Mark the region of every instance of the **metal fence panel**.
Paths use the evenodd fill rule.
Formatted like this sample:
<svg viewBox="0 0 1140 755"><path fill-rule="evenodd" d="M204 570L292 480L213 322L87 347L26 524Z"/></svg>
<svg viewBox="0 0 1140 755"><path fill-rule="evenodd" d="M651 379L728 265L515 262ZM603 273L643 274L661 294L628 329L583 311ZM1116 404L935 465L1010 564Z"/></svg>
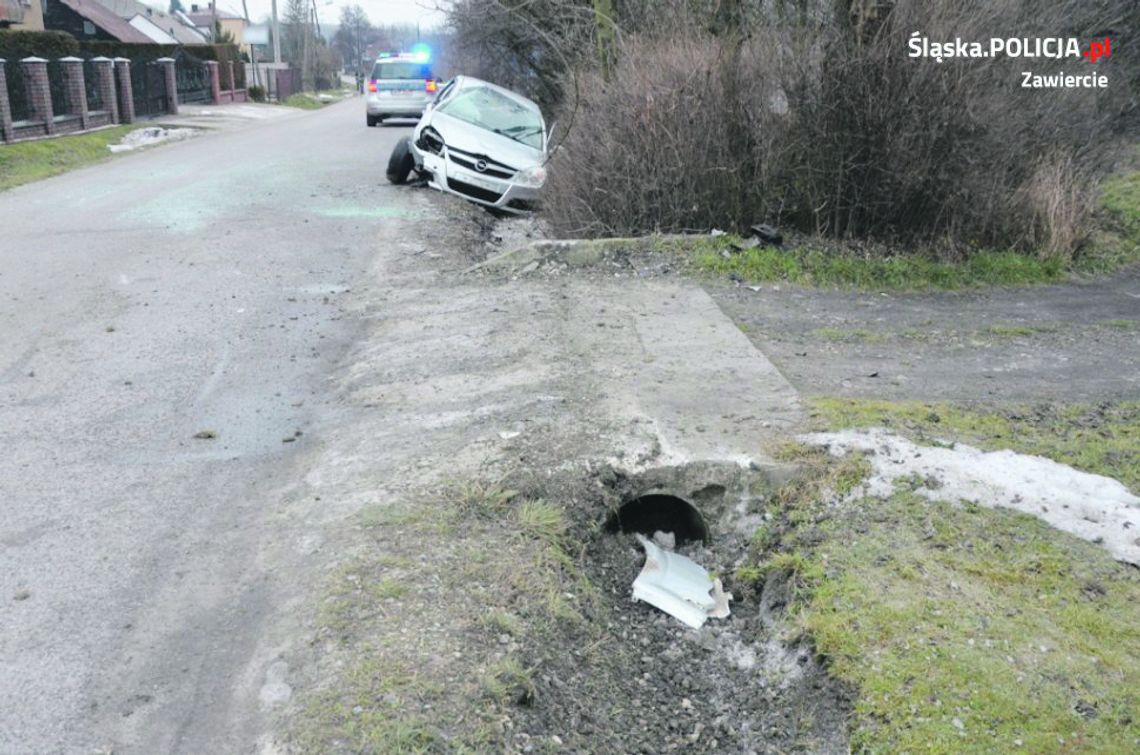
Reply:
<svg viewBox="0 0 1140 755"><path fill-rule="evenodd" d="M211 82L208 69L205 63L183 50L179 50L175 57L175 69L178 99L179 103L209 103L212 98Z"/></svg>
<svg viewBox="0 0 1140 755"><path fill-rule="evenodd" d="M83 66L87 103L89 111L99 111L104 110L104 105L102 93L99 87L98 74L98 68L96 64L89 60L85 60Z"/></svg>
<svg viewBox="0 0 1140 755"><path fill-rule="evenodd" d="M68 113L68 107L65 84L62 69L62 64L57 60L50 60L47 64L47 71L53 115L61 115Z"/></svg>
<svg viewBox="0 0 1140 755"><path fill-rule="evenodd" d="M26 121L29 117L30 110L24 75L23 67L17 60L8 60L4 65L5 74L7 83L11 116L14 122Z"/></svg>
<svg viewBox="0 0 1140 755"><path fill-rule="evenodd" d="M167 112L167 100L165 90L165 78L161 67L151 58L140 57L130 59L130 69L133 100L136 116L160 115Z"/></svg>

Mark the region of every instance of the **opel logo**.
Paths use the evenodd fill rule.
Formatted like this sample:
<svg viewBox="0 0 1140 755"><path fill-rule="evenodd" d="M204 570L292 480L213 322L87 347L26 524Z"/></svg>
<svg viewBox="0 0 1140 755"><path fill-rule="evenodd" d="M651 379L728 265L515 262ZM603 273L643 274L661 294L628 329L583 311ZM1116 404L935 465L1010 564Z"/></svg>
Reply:
<svg viewBox="0 0 1140 755"><path fill-rule="evenodd" d="M485 172L488 166L487 161L483 159L479 159L475 164L475 169L480 172Z"/></svg>

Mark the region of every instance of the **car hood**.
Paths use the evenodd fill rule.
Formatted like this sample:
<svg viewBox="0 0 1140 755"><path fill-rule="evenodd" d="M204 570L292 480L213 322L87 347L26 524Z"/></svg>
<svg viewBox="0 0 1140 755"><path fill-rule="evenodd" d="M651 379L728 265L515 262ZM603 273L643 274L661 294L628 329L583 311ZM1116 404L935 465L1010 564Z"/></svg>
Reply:
<svg viewBox="0 0 1140 755"><path fill-rule="evenodd" d="M452 117L442 112L434 112L429 123L441 136L446 145L467 152L483 155L499 162L520 170L543 162L544 156L542 151L483 128Z"/></svg>

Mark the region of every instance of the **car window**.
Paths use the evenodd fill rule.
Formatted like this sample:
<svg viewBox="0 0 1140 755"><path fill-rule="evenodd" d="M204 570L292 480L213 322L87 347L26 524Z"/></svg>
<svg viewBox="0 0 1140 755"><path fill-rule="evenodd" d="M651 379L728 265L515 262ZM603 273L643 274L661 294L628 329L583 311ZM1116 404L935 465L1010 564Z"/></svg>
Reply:
<svg viewBox="0 0 1140 755"><path fill-rule="evenodd" d="M542 149L544 127L540 114L498 91L482 86L473 86L462 89L438 109L455 118L506 136L537 149Z"/></svg>
<svg viewBox="0 0 1140 755"><path fill-rule="evenodd" d="M433 78L430 66L411 62L393 62L383 63L377 62L374 66L371 76L373 80L409 80L413 79L424 80Z"/></svg>

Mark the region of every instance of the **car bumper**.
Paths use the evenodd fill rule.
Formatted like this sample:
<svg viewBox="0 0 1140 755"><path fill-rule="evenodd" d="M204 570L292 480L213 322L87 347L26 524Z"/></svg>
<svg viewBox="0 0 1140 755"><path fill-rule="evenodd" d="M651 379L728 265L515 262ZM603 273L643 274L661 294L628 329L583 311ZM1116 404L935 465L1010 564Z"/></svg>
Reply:
<svg viewBox="0 0 1140 755"><path fill-rule="evenodd" d="M369 93L366 99L367 114L371 116L401 117L420 118L429 100L425 97L399 97L378 93Z"/></svg>
<svg viewBox="0 0 1140 755"><path fill-rule="evenodd" d="M417 160L417 166L429 176L429 186L482 205L513 214L524 214L537 209L540 188L520 185L508 179L501 179L477 173L456 165L443 156L424 152L414 147Z"/></svg>

